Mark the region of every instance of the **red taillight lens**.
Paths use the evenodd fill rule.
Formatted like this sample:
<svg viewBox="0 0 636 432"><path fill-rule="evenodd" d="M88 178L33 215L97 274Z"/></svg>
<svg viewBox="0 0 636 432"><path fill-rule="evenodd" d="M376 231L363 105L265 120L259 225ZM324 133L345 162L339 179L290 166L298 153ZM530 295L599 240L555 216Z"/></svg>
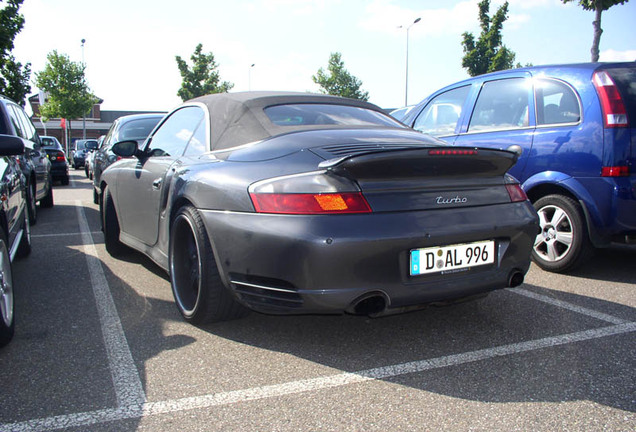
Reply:
<svg viewBox="0 0 636 432"><path fill-rule="evenodd" d="M625 106L617 87L607 72L603 71L599 71L594 74L593 78L593 82L600 100L603 114L604 124L606 128L628 127L629 125Z"/></svg>
<svg viewBox="0 0 636 432"><path fill-rule="evenodd" d="M53 160L56 161L62 161L66 158L65 157L64 153L60 152L59 152L55 154L54 153Z"/></svg>
<svg viewBox="0 0 636 432"><path fill-rule="evenodd" d="M629 167L627 166L613 166L611 167L602 167L601 177L616 177L629 176Z"/></svg>
<svg viewBox="0 0 636 432"><path fill-rule="evenodd" d="M370 213L371 209L363 195L360 193L345 193L311 194L295 193L289 194L267 193L252 193L250 195L256 211L260 213L293 214L337 214L360 213Z"/></svg>
<svg viewBox="0 0 636 432"><path fill-rule="evenodd" d="M525 192L519 184L506 184L506 188L512 202L519 202L527 200L528 198Z"/></svg>

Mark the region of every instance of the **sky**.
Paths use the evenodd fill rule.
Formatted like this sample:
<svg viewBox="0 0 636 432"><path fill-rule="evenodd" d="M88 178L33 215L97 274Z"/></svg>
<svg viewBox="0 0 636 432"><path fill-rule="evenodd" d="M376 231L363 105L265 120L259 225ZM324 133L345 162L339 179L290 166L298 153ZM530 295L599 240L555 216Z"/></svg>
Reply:
<svg viewBox="0 0 636 432"><path fill-rule="evenodd" d="M387 109L417 103L437 89L469 77L462 65L462 33L468 31L479 37L478 0L202 0L159 1L155 0L25 0L20 12L25 16L25 28L16 36L13 54L19 62L32 64L32 94L36 94L35 73L45 69L47 54L55 50L76 62L85 62L87 82L92 92L103 100L101 110L167 111L182 103L177 93L181 83L175 56L189 59L200 42L205 53L213 52L222 81L235 83L232 91L271 90L318 92L320 88L311 80L320 67L327 69L330 53L340 52L346 69L362 82L362 89L369 93L369 101ZM561 0L509 0L509 14L502 31L504 44L516 54L516 62L533 65L590 61L594 13L583 10L576 1L564 5ZM625 4L612 7L602 15L601 61L636 61L636 0ZM491 17L504 1L492 0L490 10ZM406 80L407 40L408 44L408 100Z"/></svg>

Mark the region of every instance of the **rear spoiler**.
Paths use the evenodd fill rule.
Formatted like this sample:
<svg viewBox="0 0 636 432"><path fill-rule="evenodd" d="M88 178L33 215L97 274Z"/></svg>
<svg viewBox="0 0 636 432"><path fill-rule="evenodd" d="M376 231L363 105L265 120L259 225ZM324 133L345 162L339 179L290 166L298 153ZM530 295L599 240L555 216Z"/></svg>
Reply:
<svg viewBox="0 0 636 432"><path fill-rule="evenodd" d="M358 180L384 178L399 179L437 177L491 177L504 175L518 160L519 154L512 150L503 150L469 147L458 147L441 146L437 147L425 147L394 149L353 154L339 158L325 161L320 164L320 168L325 168L335 174Z"/></svg>

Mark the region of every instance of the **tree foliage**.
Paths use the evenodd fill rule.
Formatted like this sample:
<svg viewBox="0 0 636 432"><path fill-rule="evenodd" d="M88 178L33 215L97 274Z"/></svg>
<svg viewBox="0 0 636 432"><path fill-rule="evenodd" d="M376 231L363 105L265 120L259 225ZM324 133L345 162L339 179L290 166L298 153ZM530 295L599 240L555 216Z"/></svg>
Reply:
<svg viewBox="0 0 636 432"><path fill-rule="evenodd" d="M29 80L31 72L31 66L29 62L24 65L17 61L11 53L14 47L14 40L16 36L22 29L24 25L24 17L19 13L19 9L24 0L8 0L6 6L0 10L0 93L9 97L21 105L25 104L26 95L31 91Z"/></svg>
<svg viewBox="0 0 636 432"><path fill-rule="evenodd" d="M603 11L607 10L613 6L626 3L629 0L561 0L565 3L576 1L585 10L595 12L595 19L593 22L593 40L591 50L591 61L596 63L599 59L600 48L600 39L603 31L601 27L601 16Z"/></svg>
<svg viewBox="0 0 636 432"><path fill-rule="evenodd" d="M197 97L209 94L227 92L233 88L234 84L226 81L220 82L220 76L217 70L218 65L215 61L212 51L207 54L202 53L202 44L198 44L191 58L192 64L192 69L180 56L176 56L176 61L182 80L181 87L176 94L184 101Z"/></svg>
<svg viewBox="0 0 636 432"><path fill-rule="evenodd" d="M43 71L36 73L36 79L35 83L39 89L47 93L48 97L44 104L40 106L41 116L47 118L57 118L76 119L88 114L98 98L91 93L85 79L85 65L71 61L67 55L59 54L55 50L47 55L47 63Z"/></svg>
<svg viewBox="0 0 636 432"><path fill-rule="evenodd" d="M345 68L339 52L331 53L327 73L322 67L318 70L316 75L312 76L312 80L321 87L320 91L325 94L333 95L367 101L369 98L369 94L361 89L362 82L354 76L349 73Z"/></svg>
<svg viewBox="0 0 636 432"><path fill-rule="evenodd" d="M501 32L508 13L508 2L506 1L491 18L489 15L490 4L490 0L482 0L479 4L479 17L481 33L477 41L472 33L464 32L462 44L465 55L462 59L462 66L467 69L470 76L475 76L486 73L501 70L509 69L513 67L515 58L515 53L503 45Z"/></svg>

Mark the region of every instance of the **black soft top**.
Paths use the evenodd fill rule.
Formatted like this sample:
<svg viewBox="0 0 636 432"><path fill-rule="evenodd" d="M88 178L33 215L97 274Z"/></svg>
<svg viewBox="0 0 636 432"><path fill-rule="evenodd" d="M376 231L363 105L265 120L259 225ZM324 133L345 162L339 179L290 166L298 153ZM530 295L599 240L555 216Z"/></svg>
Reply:
<svg viewBox="0 0 636 432"><path fill-rule="evenodd" d="M200 103L207 106L210 118L211 146L213 150L226 149L280 135L298 131L341 128L345 126L323 125L282 125L272 122L264 111L268 107L293 104L311 104L342 105L362 108L385 114L383 110L374 104L362 101L334 96L317 94L294 92L239 92L235 93L221 93L204 96L190 100L185 105L193 103ZM395 127L401 127L396 122Z"/></svg>

